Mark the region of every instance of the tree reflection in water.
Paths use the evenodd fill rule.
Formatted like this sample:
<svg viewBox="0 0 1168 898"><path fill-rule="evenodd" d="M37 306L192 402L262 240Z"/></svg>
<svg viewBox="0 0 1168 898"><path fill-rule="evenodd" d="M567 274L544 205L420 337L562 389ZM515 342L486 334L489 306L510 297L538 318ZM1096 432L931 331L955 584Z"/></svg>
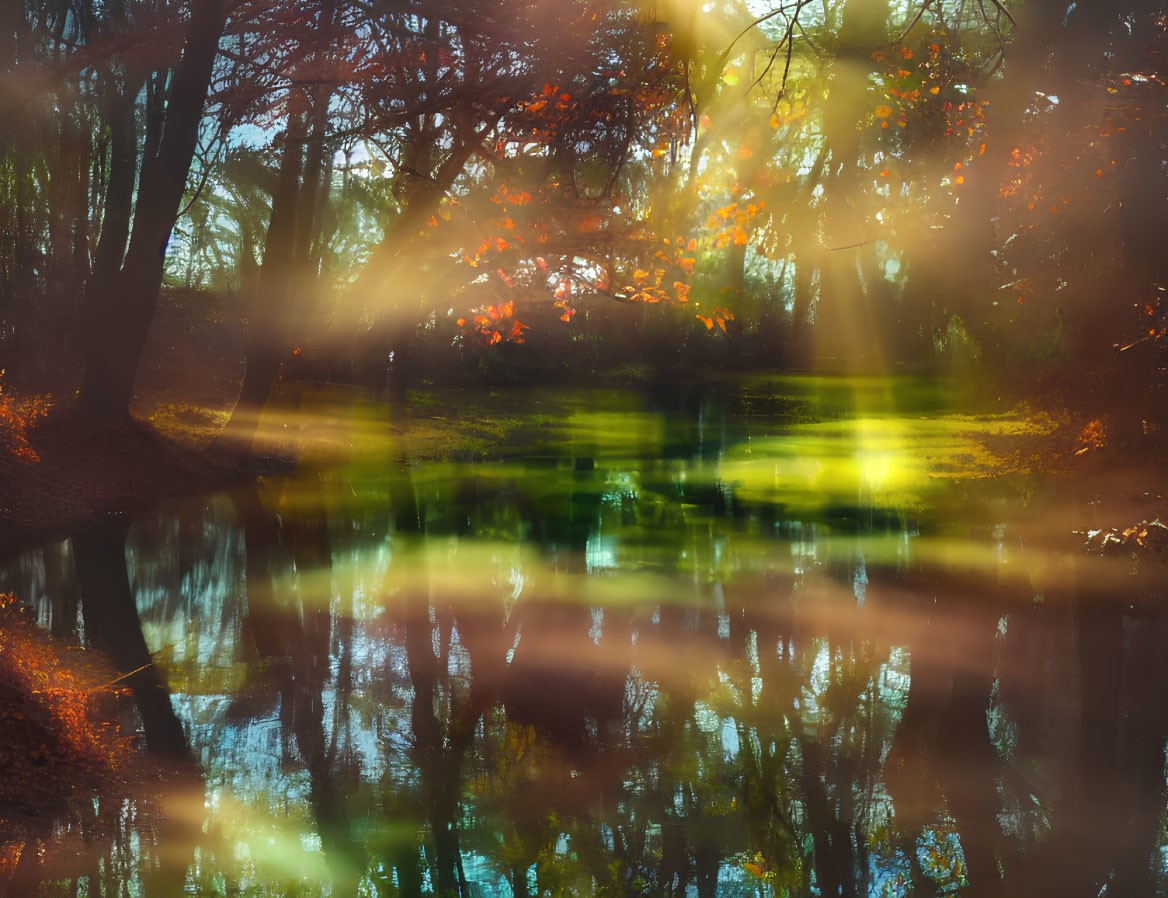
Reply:
<svg viewBox="0 0 1168 898"><path fill-rule="evenodd" d="M111 521L9 566L4 587L35 600L42 622L64 637L79 594L85 639L127 673L146 749L159 756L193 755L201 767L206 800L144 794L129 800L113 826L87 829L86 869L9 863L44 894L97 894L112 870L150 894L193 894L332 895L1085 895L1148 895L1163 891L1165 637L1157 567L1133 578L1129 546L1094 552L1040 538L1061 507L1017 517L990 486L927 514L867 502L793 511L786 501L766 501L718 477L716 424L695 457L668 461L659 452L615 454L597 442L514 462L420 462L402 455L243 486L228 495L171 503L132 523ZM5 856L20 858L18 833Z"/></svg>

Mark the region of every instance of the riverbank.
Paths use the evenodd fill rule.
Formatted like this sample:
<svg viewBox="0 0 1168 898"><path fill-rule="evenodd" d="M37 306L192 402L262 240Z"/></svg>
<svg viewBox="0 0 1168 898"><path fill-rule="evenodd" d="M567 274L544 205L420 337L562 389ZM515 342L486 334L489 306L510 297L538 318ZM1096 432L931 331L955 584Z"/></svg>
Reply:
<svg viewBox="0 0 1168 898"><path fill-rule="evenodd" d="M229 480L235 472L212 465L204 456L165 437L148 424L136 421L118 425L82 419L67 409L58 415L50 414L29 433L24 452L0 452L0 550L9 555L27 545L65 536L105 515L136 510L166 496L179 495Z"/></svg>

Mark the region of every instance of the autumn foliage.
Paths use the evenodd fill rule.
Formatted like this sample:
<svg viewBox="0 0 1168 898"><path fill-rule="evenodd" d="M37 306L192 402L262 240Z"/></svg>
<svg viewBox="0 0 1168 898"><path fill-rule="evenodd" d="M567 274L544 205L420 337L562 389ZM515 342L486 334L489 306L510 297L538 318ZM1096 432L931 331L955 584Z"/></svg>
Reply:
<svg viewBox="0 0 1168 898"><path fill-rule="evenodd" d="M11 593L0 597L0 720L6 737L0 742L0 819L7 829L65 811L71 801L82 799L98 788L124 787L130 782L133 752L128 739L119 733L115 713L120 676L97 656L71 649L53 640L24 616Z"/></svg>
<svg viewBox="0 0 1168 898"><path fill-rule="evenodd" d="M21 397L4 384L0 370L0 450L24 462L37 462L41 458L30 441L31 433L36 424L48 414L52 407L52 398L44 396Z"/></svg>

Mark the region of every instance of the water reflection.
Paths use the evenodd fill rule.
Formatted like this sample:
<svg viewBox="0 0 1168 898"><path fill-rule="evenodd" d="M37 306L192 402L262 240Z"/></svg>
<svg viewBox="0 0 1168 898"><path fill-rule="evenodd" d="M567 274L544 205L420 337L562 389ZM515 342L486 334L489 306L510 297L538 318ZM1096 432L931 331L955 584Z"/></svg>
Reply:
<svg viewBox="0 0 1168 898"><path fill-rule="evenodd" d="M1164 891L1165 635L1158 568L1133 577L1131 551L1086 554L1074 533L1072 497L963 476L979 458L966 429L1019 427L914 408L911 417L881 408L848 418L798 404L753 415L746 392L733 401L658 412L623 397L545 413L537 434L486 461L421 459L396 448L210 497L171 502L132 522L112 521L10 564L3 588L23 597L60 648L79 639L104 650L123 676L119 726L173 770L193 757L200 779L169 787L148 774L77 788L69 811L38 820L12 813L0 868L14 894L379 895L1147 895ZM67 841L75 863L58 864Z"/></svg>

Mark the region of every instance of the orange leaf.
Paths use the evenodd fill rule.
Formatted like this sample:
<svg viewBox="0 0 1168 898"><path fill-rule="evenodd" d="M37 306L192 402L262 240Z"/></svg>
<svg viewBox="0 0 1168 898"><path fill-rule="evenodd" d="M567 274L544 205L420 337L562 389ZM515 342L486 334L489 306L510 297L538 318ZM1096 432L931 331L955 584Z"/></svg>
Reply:
<svg viewBox="0 0 1168 898"><path fill-rule="evenodd" d="M699 314L698 313L695 317L702 322L706 326L707 330L712 329L713 325L713 320L705 317Z"/></svg>
<svg viewBox="0 0 1168 898"><path fill-rule="evenodd" d="M693 274L696 262L695 258L683 258L678 261L678 266L687 273Z"/></svg>

